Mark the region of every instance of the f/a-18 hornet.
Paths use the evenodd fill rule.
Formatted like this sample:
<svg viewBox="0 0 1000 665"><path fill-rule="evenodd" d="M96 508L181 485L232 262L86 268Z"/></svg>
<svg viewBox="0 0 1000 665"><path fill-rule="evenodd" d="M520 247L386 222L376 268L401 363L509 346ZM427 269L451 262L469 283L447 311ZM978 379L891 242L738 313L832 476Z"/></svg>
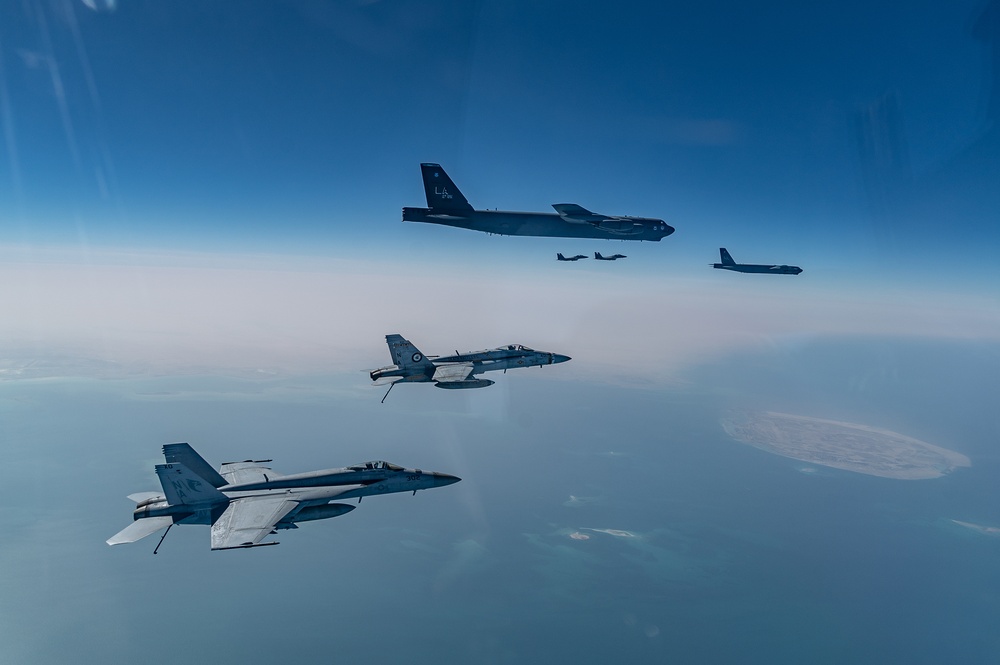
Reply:
<svg viewBox="0 0 1000 665"><path fill-rule="evenodd" d="M620 259L627 258L627 256L622 254L617 253L609 256L605 256L596 251L594 256L595 260L614 261Z"/></svg>
<svg viewBox="0 0 1000 665"><path fill-rule="evenodd" d="M713 268L722 269L745 273L789 274L796 275L803 271L799 266L780 265L754 264L739 264L735 262L729 253L726 248L720 248L721 263L710 264Z"/></svg>
<svg viewBox="0 0 1000 665"><path fill-rule="evenodd" d="M501 235L585 238L658 241L674 232L674 228L660 219L624 216L612 216L594 213L574 203L552 204L557 214L474 209L439 164L422 163L421 168L428 208L403 207L402 221L422 222L451 226Z"/></svg>
<svg viewBox="0 0 1000 665"><path fill-rule="evenodd" d="M264 460L224 463L218 472L187 443L175 443L162 446L166 463L154 466L163 492L145 492L128 495L137 505L133 513L133 523L108 540L109 545L135 542L164 528L168 531L175 524L196 524L211 525L211 550L221 550L276 545L278 541L260 542L278 530L296 529L298 523L335 517L353 510L355 506L335 501L357 498L359 503L364 496L421 490L449 485L459 481L458 476L406 468L383 461L374 461L343 468L284 475L276 473L263 464L272 460ZM154 551L154 555L166 536L166 531Z"/></svg>
<svg viewBox="0 0 1000 665"><path fill-rule="evenodd" d="M494 349L444 356L429 358L423 354L409 341L397 334L388 334L386 340L394 365L372 370L369 375L376 385L392 382L382 402L397 382L417 383L432 382L436 387L448 389L466 389L486 387L495 384L492 380L475 378L475 374L512 368L551 365L571 360L569 356L535 350L519 344L512 344Z"/></svg>
<svg viewBox="0 0 1000 665"><path fill-rule="evenodd" d="M557 261L567 261L574 262L582 259L586 259L588 257L585 255L580 254L569 257L567 257L560 253L557 253Z"/></svg>

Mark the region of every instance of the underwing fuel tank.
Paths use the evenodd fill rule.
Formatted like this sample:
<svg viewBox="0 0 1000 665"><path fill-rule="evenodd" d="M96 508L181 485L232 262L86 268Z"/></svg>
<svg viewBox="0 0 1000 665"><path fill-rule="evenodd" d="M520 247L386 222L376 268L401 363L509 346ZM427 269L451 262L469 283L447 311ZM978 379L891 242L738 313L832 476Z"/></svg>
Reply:
<svg viewBox="0 0 1000 665"><path fill-rule="evenodd" d="M310 521L330 518L342 515L355 509L355 505L336 503L304 508L294 515L293 522L299 522Z"/></svg>
<svg viewBox="0 0 1000 665"><path fill-rule="evenodd" d="M436 387L446 389L463 389L484 388L492 385L496 382L486 379L476 379L472 380L439 382L435 383Z"/></svg>

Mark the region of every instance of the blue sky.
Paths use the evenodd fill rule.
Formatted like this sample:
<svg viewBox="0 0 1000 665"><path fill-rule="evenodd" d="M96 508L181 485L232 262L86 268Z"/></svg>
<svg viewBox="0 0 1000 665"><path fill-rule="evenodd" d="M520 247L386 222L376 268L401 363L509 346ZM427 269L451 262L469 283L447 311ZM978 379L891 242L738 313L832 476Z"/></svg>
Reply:
<svg viewBox="0 0 1000 665"><path fill-rule="evenodd" d="M80 2L65 0L17 5L1 26L3 159L0 163L0 241L7 243L342 253L411 247L495 252L524 246L450 229L402 228L399 207L422 204L418 162L442 162L475 206L544 211L553 201L575 201L602 212L663 217L677 228L671 263L702 267L722 244L749 260L814 263L825 255L862 268L886 259L903 272L914 257L965 263L974 249L997 241L997 131L988 120L988 100L993 84L989 43L972 35L982 2L916 3L902 13L891 3L630 3L607 5L513 2L163 3L123 0L110 12L93 12ZM887 93L898 112L894 125L903 156L881 172L892 181L890 210L875 209L867 191L855 117Z"/></svg>
<svg viewBox="0 0 1000 665"><path fill-rule="evenodd" d="M65 662L70 651L136 660L369 658L375 635L420 649L397 651L411 662L556 660L838 662L901 660L987 662L996 652L996 541L952 521L997 527L995 403L1000 312L995 260L1000 194L999 0L984 2L742 2L715 0L685 3L365 0L206 2L102 0L113 11L93 11L79 0L7 2L0 30L0 440L14 499L1 517L9 535L0 547L0 643L14 659ZM265 455L287 472L380 458L459 474L454 490L364 503L357 513L290 534L282 546L218 557L207 551L207 530L178 529L151 563L152 542L109 550L103 542L130 518L126 493L154 489L160 443L193 442L211 462ZM814 468L733 443L718 426L720 409L746 406L894 429L968 455L974 465L947 478L911 484ZM678 230L659 244L495 237L453 228L400 223L400 207L424 205L418 163L440 161L476 207L535 211L570 200L600 212L662 217ZM429 355L517 343L573 356L572 363L502 375L488 391L443 391L417 385L396 389L385 404L364 371L390 362L383 334L403 333ZM742 275L708 269L723 244L742 262L792 262L806 268L798 278ZM182 608L190 629L167 649L151 648L148 608ZM554 253L627 253L625 261L556 264ZM248 610L257 602L294 621ZM275 630L291 639L245 640ZM634 530L630 540L593 529Z"/></svg>

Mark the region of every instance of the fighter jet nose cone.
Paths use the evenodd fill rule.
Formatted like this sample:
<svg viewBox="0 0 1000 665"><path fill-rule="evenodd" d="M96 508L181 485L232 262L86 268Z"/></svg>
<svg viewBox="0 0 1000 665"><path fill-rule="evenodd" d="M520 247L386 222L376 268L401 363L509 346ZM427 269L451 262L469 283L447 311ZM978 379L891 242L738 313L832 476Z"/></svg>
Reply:
<svg viewBox="0 0 1000 665"><path fill-rule="evenodd" d="M450 485L458 482L462 479L453 475L442 473L434 473L435 485L436 487L440 487Z"/></svg>
<svg viewBox="0 0 1000 665"><path fill-rule="evenodd" d="M570 356L558 354L553 354L553 364L565 362L571 360Z"/></svg>

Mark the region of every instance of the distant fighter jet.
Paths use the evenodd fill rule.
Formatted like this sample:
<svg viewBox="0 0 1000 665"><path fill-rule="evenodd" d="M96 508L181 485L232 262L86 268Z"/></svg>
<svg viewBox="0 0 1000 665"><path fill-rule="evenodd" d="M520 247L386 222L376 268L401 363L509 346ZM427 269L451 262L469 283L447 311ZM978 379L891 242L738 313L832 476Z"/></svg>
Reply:
<svg viewBox="0 0 1000 665"><path fill-rule="evenodd" d="M355 506L331 501L358 498L359 504L362 496L421 490L449 485L459 481L457 476L405 468L383 461L368 462L345 468L281 475L262 465L266 460L223 463L218 473L188 443L175 443L162 446L166 463L154 466L163 491L132 494L127 497L137 504L133 514L134 522L106 542L111 545L134 542L174 524L196 524L211 525L211 550L221 550L279 544L275 541L260 542L278 530L298 528L296 523L336 517L353 510ZM154 555L166 536L166 531L154 551Z"/></svg>
<svg viewBox="0 0 1000 665"><path fill-rule="evenodd" d="M792 274L797 275L803 271L799 266L779 265L751 264L737 264L725 248L720 248L721 263L710 264L713 268L729 270L746 273Z"/></svg>
<svg viewBox="0 0 1000 665"><path fill-rule="evenodd" d="M562 253L557 253L557 261L577 261L581 259L585 259L588 257L584 255L577 255L570 257L565 257Z"/></svg>
<svg viewBox="0 0 1000 665"><path fill-rule="evenodd" d="M534 350L519 344L513 344L494 349L447 356L430 359L423 354L410 342L397 334L388 334L386 340L394 365L372 370L369 377L377 383L392 382L386 395L397 382L423 383L432 381L438 388L453 389L466 389L486 387L495 384L492 380L474 378L477 373L523 367L551 365L571 360L568 356Z"/></svg>
<svg viewBox="0 0 1000 665"><path fill-rule="evenodd" d="M627 256L620 254L616 254L609 256L604 256L598 252L595 252L594 258L597 260L610 261L619 260L617 259L627 258Z"/></svg>
<svg viewBox="0 0 1000 665"><path fill-rule="evenodd" d="M492 210L474 210L440 165L424 162L421 167L428 208L403 207L402 221L422 222L452 226L499 235L561 237L658 241L674 232L674 228L659 219L623 216L609 216L592 212L576 204L553 204L558 214L546 213L513 212Z"/></svg>

